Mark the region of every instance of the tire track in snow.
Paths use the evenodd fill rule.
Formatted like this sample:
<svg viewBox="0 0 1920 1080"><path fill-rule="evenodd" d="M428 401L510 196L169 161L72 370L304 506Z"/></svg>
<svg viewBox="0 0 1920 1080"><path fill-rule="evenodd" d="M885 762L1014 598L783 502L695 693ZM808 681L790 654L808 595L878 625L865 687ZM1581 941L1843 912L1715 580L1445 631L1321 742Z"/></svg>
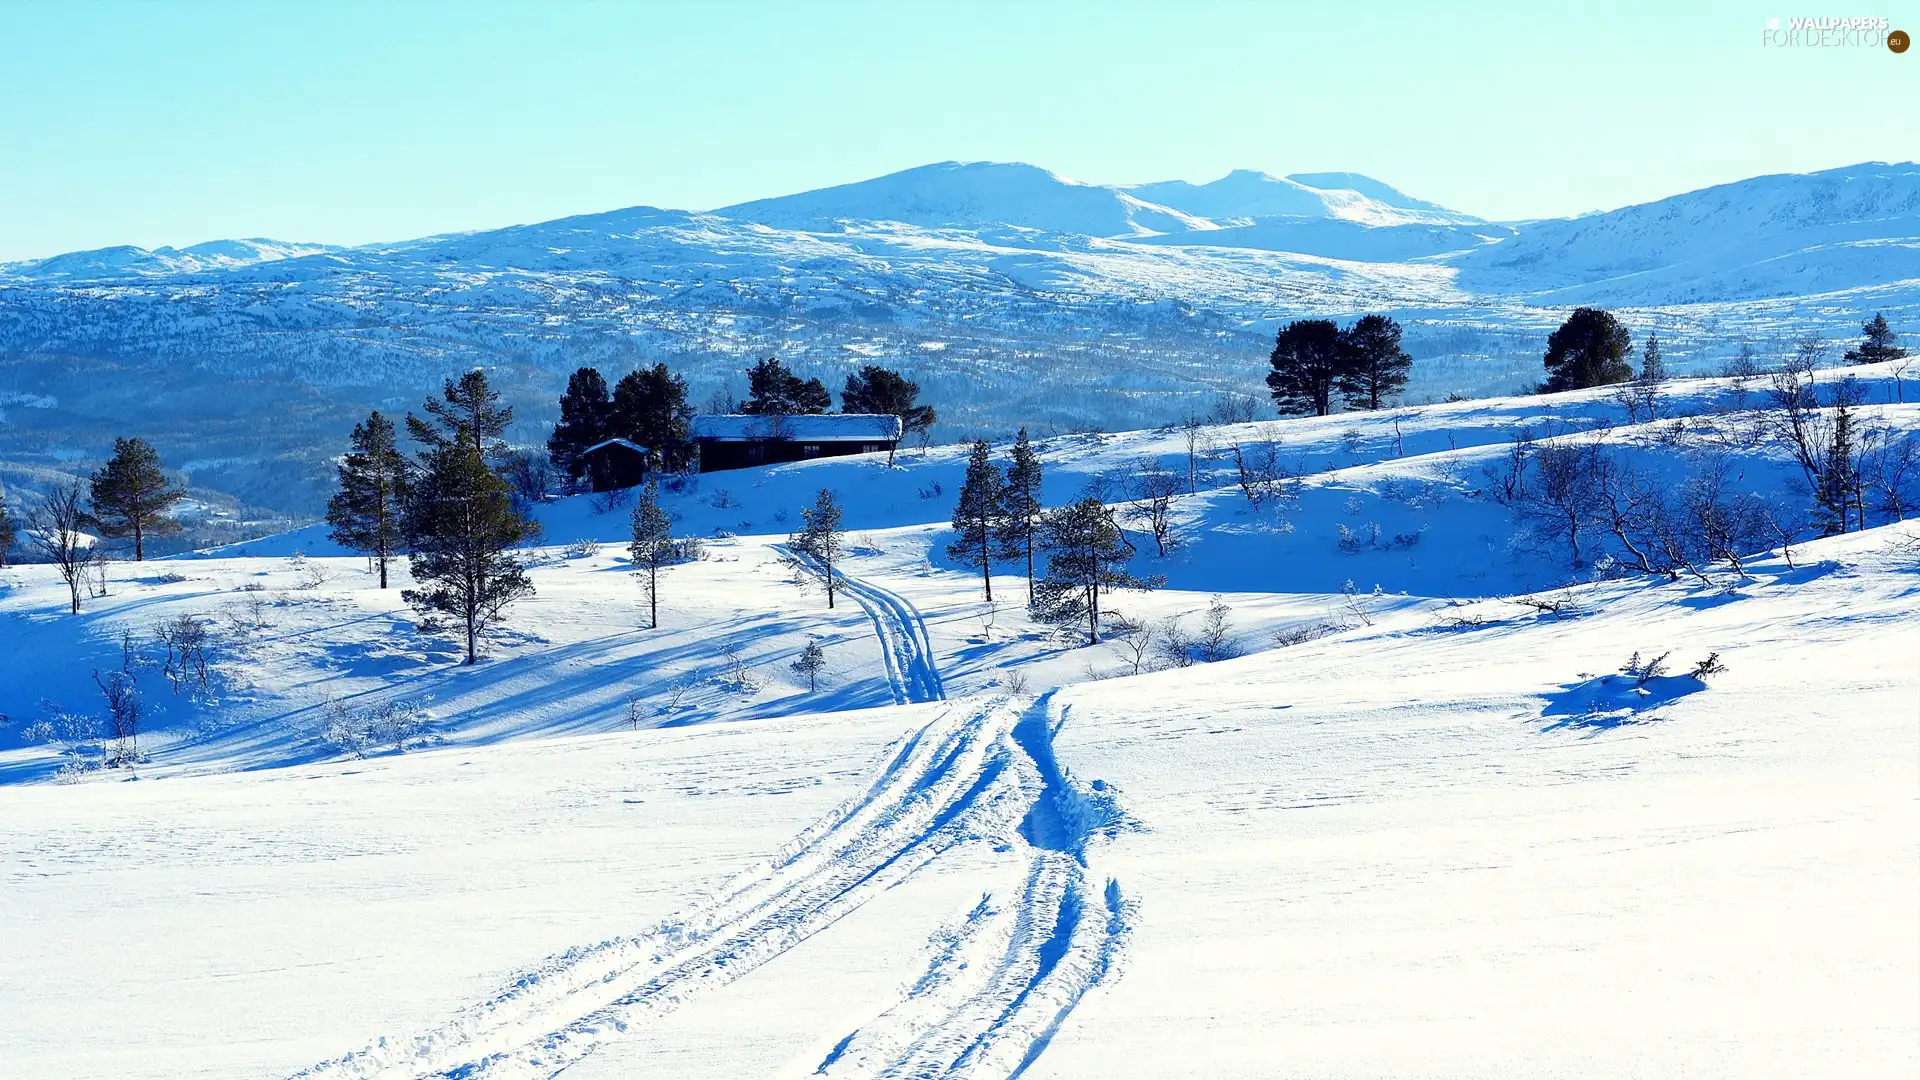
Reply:
<svg viewBox="0 0 1920 1080"><path fill-rule="evenodd" d="M1007 909L977 908L979 926L955 937L954 954L930 969L919 996L939 1009L901 1010L901 1022L850 1035L837 1058L851 1071L896 1030L900 1062L915 1069L864 1075L1018 1075L1081 997L1108 972L1123 936L1125 912L1116 885L1107 885L1104 919L1098 916L1100 897L1089 897L1079 851L1097 814L1054 765L1045 699L1020 714L1003 698L947 711L894 744L874 784L806 829L764 866L741 876L695 907L640 934L571 950L527 972L493 998L462 1010L444 1024L413 1036L392 1038L296 1074L300 1080L498 1080L552 1077L610 1040L630 1037L692 995L724 986L820 932L957 845L976 839L1032 849L1024 890ZM971 957L985 947L993 956L985 981L969 969Z"/></svg>
<svg viewBox="0 0 1920 1080"><path fill-rule="evenodd" d="M880 640L888 677L897 704L919 703L946 700L944 687L933 658L930 636L923 616L914 605L895 593L836 569L832 573L838 591L852 597L868 615ZM798 558L815 573L824 575L825 571L816 560L793 552L783 544L779 549Z"/></svg>
<svg viewBox="0 0 1920 1080"><path fill-rule="evenodd" d="M1008 733L1042 783L1019 828L1030 850L1028 873L1012 904L997 908L992 897L985 897L959 924L935 934L930 965L901 1001L839 1041L815 1070L815 1075L842 1078L1011 1078L1021 1076L1041 1054L1083 996L1113 973L1134 911L1113 879L1097 890L1089 882L1084 860L1086 842L1097 833L1112 833L1126 822L1104 791L1083 792L1068 780L1053 757L1052 739L1059 726L1050 712L1051 691L1028 709Z"/></svg>

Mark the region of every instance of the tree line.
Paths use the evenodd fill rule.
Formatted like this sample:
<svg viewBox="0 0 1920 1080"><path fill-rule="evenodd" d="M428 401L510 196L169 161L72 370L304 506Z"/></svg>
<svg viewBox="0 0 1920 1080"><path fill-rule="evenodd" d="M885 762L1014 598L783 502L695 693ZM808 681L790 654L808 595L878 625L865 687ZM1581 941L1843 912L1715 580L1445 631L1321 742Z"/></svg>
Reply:
<svg viewBox="0 0 1920 1080"><path fill-rule="evenodd" d="M686 381L661 363L626 374L610 390L604 376L594 367L581 367L571 375L559 403L560 418L547 442L549 461L572 486L586 479L585 450L618 437L649 450L657 468L676 472L692 466L695 452L691 436L692 407L688 401ZM719 401L719 411L771 417L824 414L833 405L830 393L818 378L802 378L772 355L747 368L748 396L745 402ZM925 432L938 420L934 407L919 402L920 386L892 370L870 364L848 375L841 394L842 413L896 415L902 422L904 436Z"/></svg>

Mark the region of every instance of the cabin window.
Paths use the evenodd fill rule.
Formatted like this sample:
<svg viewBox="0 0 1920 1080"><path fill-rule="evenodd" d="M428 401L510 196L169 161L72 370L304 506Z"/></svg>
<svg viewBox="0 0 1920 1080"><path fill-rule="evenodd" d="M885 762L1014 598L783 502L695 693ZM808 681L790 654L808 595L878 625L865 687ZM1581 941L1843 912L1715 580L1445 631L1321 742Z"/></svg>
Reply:
<svg viewBox="0 0 1920 1080"><path fill-rule="evenodd" d="M819 456L821 451L819 444L805 444L803 447L803 458L813 458Z"/></svg>
<svg viewBox="0 0 1920 1080"><path fill-rule="evenodd" d="M869 443L863 443L861 453L872 453L877 452L879 448L877 444Z"/></svg>
<svg viewBox="0 0 1920 1080"><path fill-rule="evenodd" d="M750 444L747 448L747 459L750 464L760 464L765 462L765 449L764 445L756 444Z"/></svg>

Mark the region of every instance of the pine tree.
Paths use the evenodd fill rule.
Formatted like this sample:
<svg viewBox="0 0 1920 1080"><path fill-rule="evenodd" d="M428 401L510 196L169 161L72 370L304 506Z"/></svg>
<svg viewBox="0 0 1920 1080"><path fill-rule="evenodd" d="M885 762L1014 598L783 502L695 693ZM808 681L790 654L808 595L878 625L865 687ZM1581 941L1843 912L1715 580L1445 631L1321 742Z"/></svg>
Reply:
<svg viewBox="0 0 1920 1080"><path fill-rule="evenodd" d="M132 537L136 562L143 560L145 539L149 536L178 532L181 526L166 514L186 493L168 486L157 452L143 439L116 438L113 458L105 466L92 474L90 499L93 520L104 535L116 538Z"/></svg>
<svg viewBox="0 0 1920 1080"><path fill-rule="evenodd" d="M1021 427L1011 450L1011 462L1007 468L1002 489L1004 504L997 538L1000 557L1006 559L1024 559L1030 604L1034 599L1035 557L1045 508L1042 499L1042 464L1030 442L1026 428Z"/></svg>
<svg viewBox="0 0 1920 1080"><path fill-rule="evenodd" d="M628 550L631 561L635 569L634 574L649 602L651 628L658 628L657 602L659 584L658 571L674 561L676 548L669 515L659 506L659 487L656 479L650 477L642 487L631 515L631 539Z"/></svg>
<svg viewBox="0 0 1920 1080"><path fill-rule="evenodd" d="M1542 363L1549 375L1541 388L1544 393L1575 390L1626 382L1634 374L1627 360L1631 345L1630 334L1609 311L1596 308L1582 307L1575 310L1563 324L1550 335Z"/></svg>
<svg viewBox="0 0 1920 1080"><path fill-rule="evenodd" d="M986 600L992 602L991 564L995 551L995 536L1004 532L1006 521L1006 497L1000 472L991 462L989 444L983 439L972 445L964 481L952 519L952 527L957 537L945 550L949 557L978 567L981 571Z"/></svg>
<svg viewBox="0 0 1920 1080"><path fill-rule="evenodd" d="M465 634L466 664L476 663L478 640L512 602L535 592L512 548L526 536L527 524L514 510L508 486L485 462L477 440L461 427L423 454L422 468L408 490L406 524L412 574L421 587L402 592L404 600L424 615L441 613L459 621Z"/></svg>
<svg viewBox="0 0 1920 1080"><path fill-rule="evenodd" d="M837 585L834 574L844 550L844 533L842 529L842 510L830 489L822 488L818 493L815 504L802 509L803 526L789 537L789 547L793 552L811 559L822 572L825 582L829 610L834 607Z"/></svg>
<svg viewBox="0 0 1920 1080"><path fill-rule="evenodd" d="M1162 583L1161 578L1141 579L1126 570L1136 550L1115 522L1110 511L1096 499L1090 497L1046 513L1043 529L1043 543L1048 556L1047 574L1037 583L1031 607L1035 617L1044 622L1063 624L1085 617L1090 645L1100 643L1100 595L1118 589L1151 589Z"/></svg>
<svg viewBox="0 0 1920 1080"><path fill-rule="evenodd" d="M380 589L388 589L388 568L403 544L402 522L408 478L406 461L397 448L395 426L376 410L352 430L351 449L337 465L339 488L329 501L325 520L333 527L329 537L342 546L365 553L377 568Z"/></svg>
<svg viewBox="0 0 1920 1080"><path fill-rule="evenodd" d="M827 667L827 659L823 648L817 639L810 639L791 666L791 670L797 675L807 678L809 692L816 691L818 674Z"/></svg>
<svg viewBox="0 0 1920 1080"><path fill-rule="evenodd" d="M1343 359L1336 382L1349 407L1378 411L1405 389L1413 360L1402 348L1402 328L1394 319L1381 315L1365 315L1339 333Z"/></svg>
<svg viewBox="0 0 1920 1080"><path fill-rule="evenodd" d="M1663 383L1667 378L1657 332L1650 332L1643 349L1641 370L1638 377L1641 382L1651 384Z"/></svg>
<svg viewBox="0 0 1920 1080"><path fill-rule="evenodd" d="M443 448L456 438L466 438L480 453L483 461L491 461L504 450L502 438L514 415L511 406L500 406L498 393L491 388L484 372L476 369L463 374L457 383L451 379L444 381L443 400L428 399L423 406L431 419L423 420L410 413L405 418L410 437L431 449Z"/></svg>
<svg viewBox="0 0 1920 1080"><path fill-rule="evenodd" d="M894 415L901 420L903 439L930 429L938 418L933 407L917 403L920 386L894 371L868 364L857 373L848 375L842 394L842 413Z"/></svg>
<svg viewBox="0 0 1920 1080"><path fill-rule="evenodd" d="M8 514L4 492L0 492L0 568L4 568L7 563L7 558L16 537L16 529L12 519Z"/></svg>
<svg viewBox="0 0 1920 1080"><path fill-rule="evenodd" d="M1346 353L1342 347L1340 331L1333 321L1312 319L1291 322L1278 331L1266 381L1277 410L1282 414L1307 414L1326 416L1333 410L1333 395L1338 379L1346 370Z"/></svg>
<svg viewBox="0 0 1920 1080"><path fill-rule="evenodd" d="M611 401L605 379L594 367L581 367L570 376L565 393L559 400L560 418L547 442L549 459L569 480L577 483L583 478L586 466L581 457L582 453L609 437Z"/></svg>
<svg viewBox="0 0 1920 1080"><path fill-rule="evenodd" d="M767 416L814 415L824 413L831 403L829 393L818 378L802 380L775 357L767 357L748 370L749 399L741 408L742 413Z"/></svg>
<svg viewBox="0 0 1920 1080"><path fill-rule="evenodd" d="M690 421L694 412L687 401L687 387L684 379L672 373L663 362L648 368L639 368L622 378L613 391L611 435L628 439L652 451L666 469L673 470L683 467L691 453Z"/></svg>
<svg viewBox="0 0 1920 1080"><path fill-rule="evenodd" d="M1902 359L1909 355L1908 350L1897 345L1898 337L1880 312L1862 325L1863 341L1845 353L1843 358L1850 363L1865 364Z"/></svg>

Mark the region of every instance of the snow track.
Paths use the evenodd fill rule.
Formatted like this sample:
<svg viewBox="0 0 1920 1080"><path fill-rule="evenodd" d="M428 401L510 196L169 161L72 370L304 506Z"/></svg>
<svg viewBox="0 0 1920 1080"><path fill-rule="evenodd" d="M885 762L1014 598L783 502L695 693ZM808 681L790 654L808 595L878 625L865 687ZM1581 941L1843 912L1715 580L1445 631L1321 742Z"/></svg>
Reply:
<svg viewBox="0 0 1920 1080"><path fill-rule="evenodd" d="M1032 1061L1083 994L1110 970L1124 935L1126 909L1114 882L1090 896L1080 848L1101 819L1097 805L1070 786L1053 761L1046 698L1021 713L1002 697L970 709L952 708L890 747L885 765L868 789L820 819L759 868L736 879L697 906L638 935L570 950L522 974L493 998L462 1010L442 1026L410 1037L381 1039L370 1047L295 1074L303 1080L400 1080L552 1077L609 1041L632 1037L693 995L723 987L842 919L957 845L980 838L1029 856L1023 890L1006 905L984 898L902 1001L842 1043L819 1070L834 1076L1016 1076Z"/></svg>
<svg viewBox="0 0 1920 1080"><path fill-rule="evenodd" d="M910 602L890 591L836 569L833 573L837 593L852 597L867 613L880 639L889 681L897 704L938 701L946 698L943 685L933 658L931 643L923 615ZM816 560L803 558L807 565L817 573L825 573Z"/></svg>

